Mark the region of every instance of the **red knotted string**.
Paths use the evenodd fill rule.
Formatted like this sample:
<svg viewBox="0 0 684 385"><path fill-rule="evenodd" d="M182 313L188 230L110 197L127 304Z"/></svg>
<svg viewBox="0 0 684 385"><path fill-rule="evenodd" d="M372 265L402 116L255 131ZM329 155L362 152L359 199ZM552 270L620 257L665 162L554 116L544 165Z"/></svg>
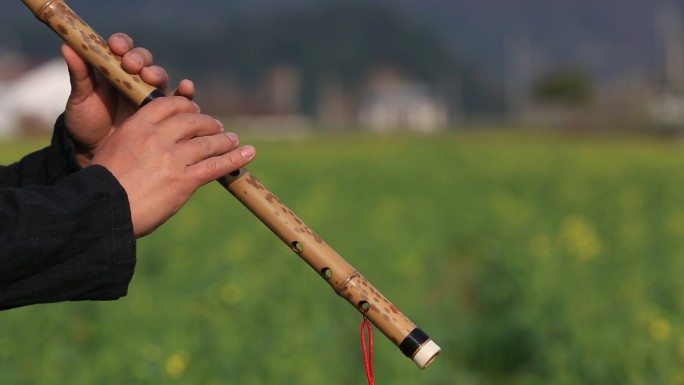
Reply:
<svg viewBox="0 0 684 385"><path fill-rule="evenodd" d="M361 325L361 339L363 351L365 368L368 381L369 385L374 385L373 368L373 347L372 326L368 319L364 317L364 319ZM366 328L368 332L368 347L366 341L365 332Z"/></svg>

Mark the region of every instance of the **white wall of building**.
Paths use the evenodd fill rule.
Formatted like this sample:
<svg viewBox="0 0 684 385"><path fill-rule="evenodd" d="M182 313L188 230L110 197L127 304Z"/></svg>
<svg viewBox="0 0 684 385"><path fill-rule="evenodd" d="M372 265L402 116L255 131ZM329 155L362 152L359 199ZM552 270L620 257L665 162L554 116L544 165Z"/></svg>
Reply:
<svg viewBox="0 0 684 385"><path fill-rule="evenodd" d="M22 121L30 120L51 128L58 115L64 111L70 88L67 66L62 58L58 58L46 62L34 68L17 79L6 82L0 82L0 137L16 135L20 130Z"/></svg>

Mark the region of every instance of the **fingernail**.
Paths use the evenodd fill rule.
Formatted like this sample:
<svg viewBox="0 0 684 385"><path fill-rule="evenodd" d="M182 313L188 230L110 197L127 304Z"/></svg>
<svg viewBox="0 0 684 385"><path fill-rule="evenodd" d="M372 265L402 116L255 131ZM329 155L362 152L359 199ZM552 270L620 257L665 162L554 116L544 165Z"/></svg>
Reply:
<svg viewBox="0 0 684 385"><path fill-rule="evenodd" d="M217 119L214 119L216 123L222 132L224 127L223 124L220 120Z"/></svg>
<svg viewBox="0 0 684 385"><path fill-rule="evenodd" d="M198 104L193 101L192 103L195 108L197 113L201 112L201 110Z"/></svg>
<svg viewBox="0 0 684 385"><path fill-rule="evenodd" d="M255 151L254 147L250 146L246 146L241 149L241 153L243 157L244 158L248 160L252 159L255 155Z"/></svg>
<svg viewBox="0 0 684 385"><path fill-rule="evenodd" d="M226 135L234 144L238 144L239 143L239 139L237 135L235 133L229 132L230 133L226 133Z"/></svg>

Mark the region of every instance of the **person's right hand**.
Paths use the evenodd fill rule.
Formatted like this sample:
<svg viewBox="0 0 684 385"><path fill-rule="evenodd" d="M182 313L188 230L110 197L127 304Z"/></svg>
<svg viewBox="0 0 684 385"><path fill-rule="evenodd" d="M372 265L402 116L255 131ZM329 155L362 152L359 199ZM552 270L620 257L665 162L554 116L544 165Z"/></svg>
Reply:
<svg viewBox="0 0 684 385"><path fill-rule="evenodd" d="M223 132L223 127L218 121L209 116L201 114L196 104L184 97L172 96L156 99L146 105L127 120L110 136L93 158L91 164L100 164L112 173L124 188L128 196L135 235L139 237L149 234L173 215L186 203L198 187L247 165L253 158L256 150L251 146L238 147L239 139L235 134Z"/></svg>

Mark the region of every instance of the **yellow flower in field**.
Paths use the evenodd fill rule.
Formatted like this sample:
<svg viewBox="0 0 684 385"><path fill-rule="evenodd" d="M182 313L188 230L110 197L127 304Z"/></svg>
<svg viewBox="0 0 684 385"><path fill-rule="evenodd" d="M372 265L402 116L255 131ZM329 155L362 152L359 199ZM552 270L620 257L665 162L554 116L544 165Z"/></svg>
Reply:
<svg viewBox="0 0 684 385"><path fill-rule="evenodd" d="M670 333L670 323L666 319L658 318L654 318L649 323L649 330L653 338L661 341L665 340L669 337Z"/></svg>
<svg viewBox="0 0 684 385"><path fill-rule="evenodd" d="M175 353L168 357L165 368L168 375L173 378L177 378L181 377L184 373L189 363L189 356L187 352L183 351L180 351Z"/></svg>
<svg viewBox="0 0 684 385"><path fill-rule="evenodd" d="M562 248L567 252L575 256L578 260L583 261L591 260L599 255L602 249L602 243L597 234L593 225L587 219L577 216L570 216L561 223L559 238L559 242Z"/></svg>
<svg viewBox="0 0 684 385"><path fill-rule="evenodd" d="M235 304L241 301L242 297L242 290L240 286L233 284L227 284L221 288L220 293L220 299L226 304L230 305Z"/></svg>

